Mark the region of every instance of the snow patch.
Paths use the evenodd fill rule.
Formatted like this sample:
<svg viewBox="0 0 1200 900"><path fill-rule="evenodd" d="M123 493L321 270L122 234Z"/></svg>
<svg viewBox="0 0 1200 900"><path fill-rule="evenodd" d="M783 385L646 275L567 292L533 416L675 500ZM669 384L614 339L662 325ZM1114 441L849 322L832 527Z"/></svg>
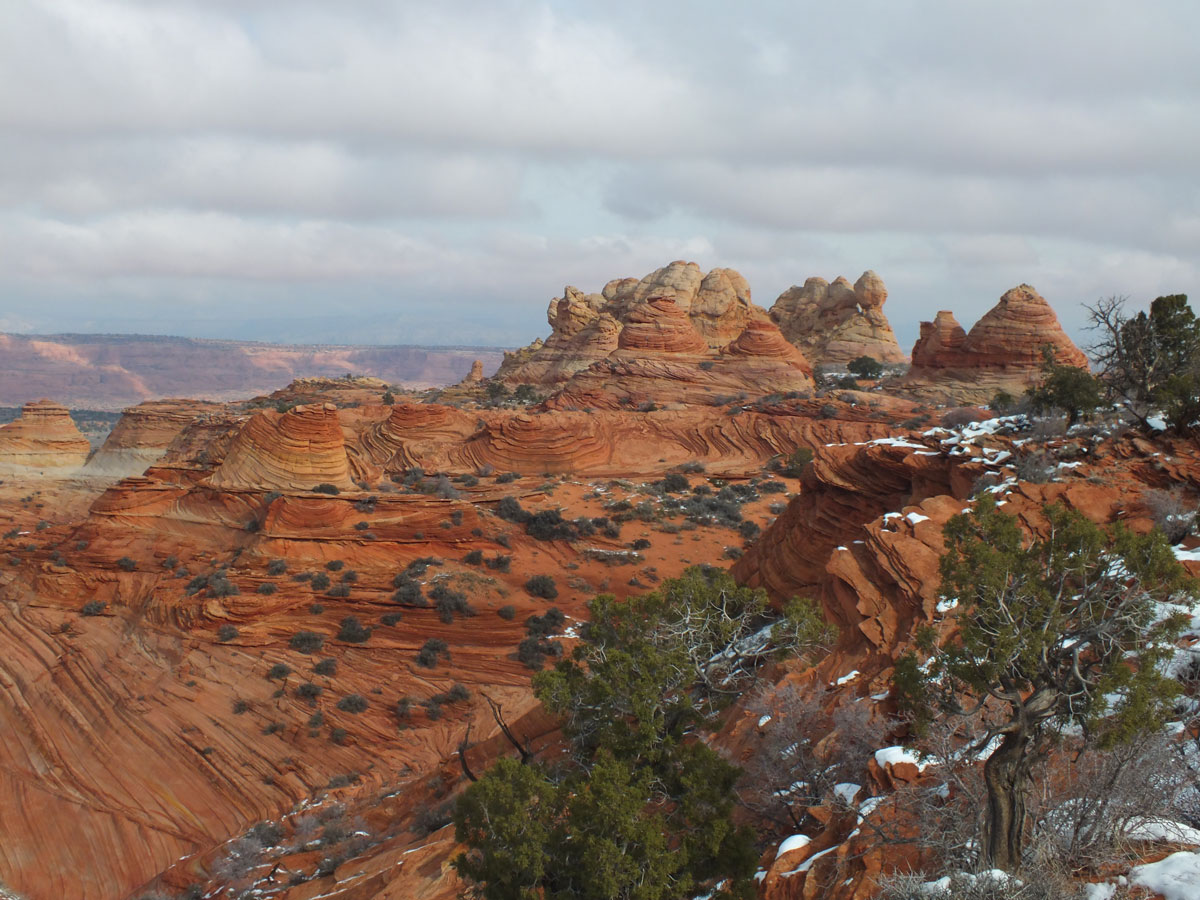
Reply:
<svg viewBox="0 0 1200 900"><path fill-rule="evenodd" d="M1157 862L1135 867L1130 871L1129 878L1130 883L1141 886L1160 894L1167 900L1200 900L1200 852L1183 851L1172 854Z"/></svg>
<svg viewBox="0 0 1200 900"><path fill-rule="evenodd" d="M790 851L803 848L807 846L811 843L811 838L802 834L796 834L787 838L780 844L776 854L777 858Z"/></svg>
<svg viewBox="0 0 1200 900"><path fill-rule="evenodd" d="M854 670L838 678L835 683L837 686L841 686L850 682L857 678L860 674L859 670Z"/></svg>

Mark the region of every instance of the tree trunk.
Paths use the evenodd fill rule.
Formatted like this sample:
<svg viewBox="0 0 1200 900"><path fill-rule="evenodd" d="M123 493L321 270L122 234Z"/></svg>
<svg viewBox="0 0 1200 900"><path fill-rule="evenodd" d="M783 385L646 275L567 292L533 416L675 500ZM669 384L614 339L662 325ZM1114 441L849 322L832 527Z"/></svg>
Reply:
<svg viewBox="0 0 1200 900"><path fill-rule="evenodd" d="M1027 752L1029 738L1019 732L1005 736L1000 746L987 760L984 767L984 773L988 797L987 812L983 832L984 864L990 867L1010 872L1016 871L1021 864L1025 819L1025 794L1028 778Z"/></svg>

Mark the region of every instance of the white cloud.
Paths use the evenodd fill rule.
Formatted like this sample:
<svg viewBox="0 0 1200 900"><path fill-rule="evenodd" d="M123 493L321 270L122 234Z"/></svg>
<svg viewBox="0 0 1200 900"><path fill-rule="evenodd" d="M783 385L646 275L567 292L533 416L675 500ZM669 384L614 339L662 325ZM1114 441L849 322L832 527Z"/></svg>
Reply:
<svg viewBox="0 0 1200 900"><path fill-rule="evenodd" d="M939 307L953 306L967 325L1009 286L1030 280L1061 308L1108 293L1199 292L1200 249L1200 62L1193 48L1200 6L1187 0L1062 2L929 0L918 7L876 0L837 5L610 0L602 5L546 0L447 0L438 4L359 0L15 0L0 9L0 319L42 329L63 327L62 303L76 311L117 289L148 323L168 302L208 304L220 292L231 335L250 328L271 282L292 293L298 313L343 282L366 316L397 309L453 320L482 303L484 322L538 321L547 298L567 282L594 289L613 276L640 275L676 257L743 268L760 303L813 273L829 277L875 268L892 288L889 311L902 338Z"/></svg>

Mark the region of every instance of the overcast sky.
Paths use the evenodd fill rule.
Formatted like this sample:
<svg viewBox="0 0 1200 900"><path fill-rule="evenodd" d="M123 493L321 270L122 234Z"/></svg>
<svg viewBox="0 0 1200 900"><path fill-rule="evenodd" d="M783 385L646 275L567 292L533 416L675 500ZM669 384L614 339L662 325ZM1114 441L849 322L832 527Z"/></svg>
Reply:
<svg viewBox="0 0 1200 900"><path fill-rule="evenodd" d="M967 327L1010 286L1030 282L1054 304L1067 327L1078 335L1082 303L1121 293L1142 304L1160 293L1200 293L1200 13L1196 0L765 2L439 0L0 0L0 331L130 331L269 340L514 345L546 333L545 304L568 283L596 291L610 278L644 274L676 258L741 270L764 307L792 283L877 270L891 290L886 311L907 351L921 319L949 307Z"/></svg>

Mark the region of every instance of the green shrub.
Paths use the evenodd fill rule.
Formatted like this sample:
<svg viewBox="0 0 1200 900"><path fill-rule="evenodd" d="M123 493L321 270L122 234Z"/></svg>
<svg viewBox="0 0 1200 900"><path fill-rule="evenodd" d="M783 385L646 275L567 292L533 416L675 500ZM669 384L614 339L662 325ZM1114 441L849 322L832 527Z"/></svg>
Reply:
<svg viewBox="0 0 1200 900"><path fill-rule="evenodd" d="M335 485L328 483L321 483L312 488L313 492L331 495L340 495L340 489Z"/></svg>
<svg viewBox="0 0 1200 900"><path fill-rule="evenodd" d="M231 624L224 624L219 627L217 634L218 640L224 643L236 639L239 635L239 630Z"/></svg>

